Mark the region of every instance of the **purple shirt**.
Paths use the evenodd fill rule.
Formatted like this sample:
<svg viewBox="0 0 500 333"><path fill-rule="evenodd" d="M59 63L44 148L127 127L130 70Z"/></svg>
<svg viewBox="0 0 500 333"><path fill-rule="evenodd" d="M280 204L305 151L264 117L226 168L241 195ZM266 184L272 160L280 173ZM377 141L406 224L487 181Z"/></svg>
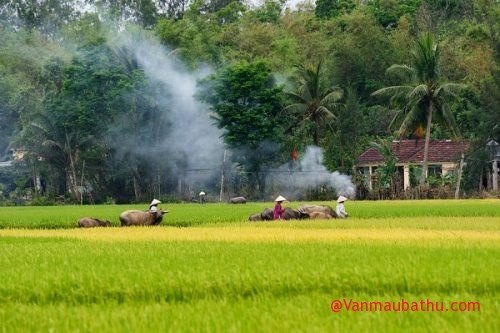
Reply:
<svg viewBox="0 0 500 333"><path fill-rule="evenodd" d="M283 211L282 207L280 202L277 202L275 205L273 213L273 219L281 219Z"/></svg>

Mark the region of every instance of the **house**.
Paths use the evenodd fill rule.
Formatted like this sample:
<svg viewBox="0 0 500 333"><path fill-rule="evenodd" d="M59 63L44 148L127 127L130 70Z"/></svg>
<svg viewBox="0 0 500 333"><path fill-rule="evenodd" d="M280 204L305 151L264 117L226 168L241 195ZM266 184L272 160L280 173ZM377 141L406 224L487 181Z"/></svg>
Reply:
<svg viewBox="0 0 500 333"><path fill-rule="evenodd" d="M451 174L457 170L461 155L469 148L469 143L465 142L448 140L431 140L429 143L428 160L428 176L437 176ZM403 181L403 189L410 187L410 166L421 169L423 165L424 147L425 139L409 139L407 140L396 140L391 143L391 150L396 158L396 162L397 172L400 174ZM362 173L365 177L368 188L373 190L373 179L376 174L376 169L381 166L385 165L384 157L374 148L369 148L358 157L356 167L358 173Z"/></svg>

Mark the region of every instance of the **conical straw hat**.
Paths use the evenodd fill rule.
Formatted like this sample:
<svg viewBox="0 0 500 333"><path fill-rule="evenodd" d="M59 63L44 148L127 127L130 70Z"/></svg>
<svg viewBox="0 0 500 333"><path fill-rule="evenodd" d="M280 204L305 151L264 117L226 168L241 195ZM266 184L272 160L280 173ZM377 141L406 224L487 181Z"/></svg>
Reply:
<svg viewBox="0 0 500 333"><path fill-rule="evenodd" d="M151 206L156 205L161 203L162 202L157 199L153 199L153 200L150 205Z"/></svg>
<svg viewBox="0 0 500 333"><path fill-rule="evenodd" d="M349 199L345 197L341 195L341 196L338 197L337 201L338 203L343 202Z"/></svg>
<svg viewBox="0 0 500 333"><path fill-rule="evenodd" d="M280 195L273 201L278 202L288 201L287 200L287 199Z"/></svg>

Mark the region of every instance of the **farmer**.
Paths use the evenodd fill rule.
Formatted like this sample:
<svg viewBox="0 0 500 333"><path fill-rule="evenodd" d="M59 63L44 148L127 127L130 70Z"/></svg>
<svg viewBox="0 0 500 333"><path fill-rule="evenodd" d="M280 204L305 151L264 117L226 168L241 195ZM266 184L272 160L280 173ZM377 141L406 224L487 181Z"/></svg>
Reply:
<svg viewBox="0 0 500 333"><path fill-rule="evenodd" d="M157 213L158 212L158 208L157 205L161 203L161 201L157 199L153 199L149 207L149 212L153 213Z"/></svg>
<svg viewBox="0 0 500 333"><path fill-rule="evenodd" d="M200 203L203 204L205 203L205 197L206 193L203 191L202 191L199 193Z"/></svg>
<svg viewBox="0 0 500 333"><path fill-rule="evenodd" d="M344 203L347 199L347 198L341 195L341 196L338 197L337 202L336 210L336 214L338 218L347 218L348 215L345 210Z"/></svg>
<svg viewBox="0 0 500 333"><path fill-rule="evenodd" d="M282 196L280 194L275 200L276 203L274 207L273 215L273 219L276 220L282 219L282 215L284 211L281 204L283 204L281 203L287 200Z"/></svg>

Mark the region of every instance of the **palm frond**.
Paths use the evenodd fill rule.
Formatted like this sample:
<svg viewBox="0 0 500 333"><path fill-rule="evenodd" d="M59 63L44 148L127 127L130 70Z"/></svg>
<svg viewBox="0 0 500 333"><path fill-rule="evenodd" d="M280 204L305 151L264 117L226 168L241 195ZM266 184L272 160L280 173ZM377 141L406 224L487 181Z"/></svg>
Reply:
<svg viewBox="0 0 500 333"><path fill-rule="evenodd" d="M44 132L48 131L47 130L45 126L37 122L30 122L29 124L30 126L38 129Z"/></svg>
<svg viewBox="0 0 500 333"><path fill-rule="evenodd" d="M391 86L382 88L377 90L370 95L375 96L392 96L397 94L401 94L402 95L406 94L413 89L414 89L414 86L408 85L401 85L399 86Z"/></svg>
<svg viewBox="0 0 500 333"><path fill-rule="evenodd" d="M400 124L404 118L405 114L406 116L407 111L406 107L402 106L404 107L388 109L390 110L389 111L395 112L395 113L389 124L388 128L391 129L397 124Z"/></svg>
<svg viewBox="0 0 500 333"><path fill-rule="evenodd" d="M296 104L291 104L283 108L283 110L288 112L295 113L305 113L305 111L307 108L306 104L300 103L294 103Z"/></svg>
<svg viewBox="0 0 500 333"><path fill-rule="evenodd" d="M315 89L313 88L312 88L306 83L305 83L298 87L297 93L296 95L301 97L302 100L307 101L311 99L314 94L314 92L310 91Z"/></svg>
<svg viewBox="0 0 500 333"><path fill-rule="evenodd" d="M321 105L316 109L316 113L320 115L320 116L324 118L328 118L335 119L336 117L335 115L331 110L326 107L322 105Z"/></svg>
<svg viewBox="0 0 500 333"><path fill-rule="evenodd" d="M421 84L417 86L410 92L409 91L408 98L410 100L420 99L423 97L429 94L430 90L428 85L426 84Z"/></svg>
<svg viewBox="0 0 500 333"><path fill-rule="evenodd" d="M439 112L439 113L444 120L446 126L450 131L455 138L461 137L461 135L460 130L453 113L443 104L438 101L435 107Z"/></svg>
<svg viewBox="0 0 500 333"><path fill-rule="evenodd" d="M392 64L386 71L386 73L406 76L406 78L412 80L415 76L415 68L412 67L408 65L402 64Z"/></svg>
<svg viewBox="0 0 500 333"><path fill-rule="evenodd" d="M42 144L43 146L54 147L58 148L62 150L63 150L63 148L61 144L53 140L47 139L42 142Z"/></svg>
<svg viewBox="0 0 500 333"><path fill-rule="evenodd" d="M412 54L417 77L423 82L427 82L436 81L439 76L439 60L440 50L438 46L434 41L433 35L426 33L417 40L415 44L415 48Z"/></svg>
<svg viewBox="0 0 500 333"><path fill-rule="evenodd" d="M343 98L343 91L340 89L335 87L335 89L331 91L323 97L320 103L323 105L327 105L338 101Z"/></svg>
<svg viewBox="0 0 500 333"><path fill-rule="evenodd" d="M463 90L465 90L468 86L464 84L452 83L445 83L443 84L442 84L436 89L434 93L434 97L446 96L450 96L454 98L458 98L458 93Z"/></svg>
<svg viewBox="0 0 500 333"><path fill-rule="evenodd" d="M402 122L397 132L397 135L401 137L408 133L411 129L415 123L419 116L420 110L420 103L416 102L415 102L409 106Z"/></svg>
<svg viewBox="0 0 500 333"><path fill-rule="evenodd" d="M306 101L301 94L298 94L293 92L289 92L286 94L288 98L292 100L292 101L297 103L301 103L305 104L306 102Z"/></svg>

